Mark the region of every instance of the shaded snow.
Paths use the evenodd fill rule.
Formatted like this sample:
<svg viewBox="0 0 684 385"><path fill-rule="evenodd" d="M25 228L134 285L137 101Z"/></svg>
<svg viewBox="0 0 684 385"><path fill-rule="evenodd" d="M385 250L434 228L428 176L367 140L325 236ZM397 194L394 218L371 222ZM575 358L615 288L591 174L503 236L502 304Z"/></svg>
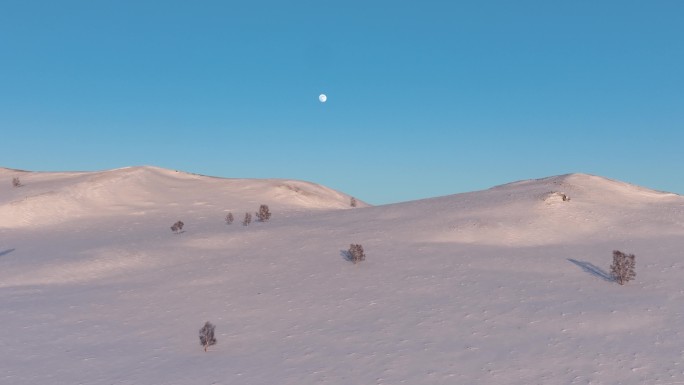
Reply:
<svg viewBox="0 0 684 385"><path fill-rule="evenodd" d="M505 184L488 190L384 206L348 209L349 196L306 182L263 180L227 180L146 167L95 173L21 173L23 188L12 188L10 182L17 171L0 170L7 183L0 193L0 384L630 384L670 384L684 381L684 287L683 283L684 198L596 176L575 174ZM609 280L608 272L613 248L637 255L637 279L622 287ZM274 215L269 222L240 226L240 213L256 210L261 203L269 204ZM215 324L218 344L203 352L197 333L206 320ZM356 265L343 260L350 243L362 243L368 259ZM543 198L553 192L565 192L572 200L549 202ZM184 234L175 235L167 228L179 218L185 222ZM237 216L233 225L223 223L227 209Z"/></svg>

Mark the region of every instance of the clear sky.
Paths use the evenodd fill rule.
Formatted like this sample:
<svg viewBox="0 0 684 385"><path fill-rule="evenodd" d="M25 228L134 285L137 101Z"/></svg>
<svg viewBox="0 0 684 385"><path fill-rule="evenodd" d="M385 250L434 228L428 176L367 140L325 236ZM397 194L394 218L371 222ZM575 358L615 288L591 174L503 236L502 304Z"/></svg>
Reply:
<svg viewBox="0 0 684 385"><path fill-rule="evenodd" d="M347 192L374 205L482 189L510 181L576 172L596 174L684 195L684 0L629 1L509 1L402 1L344 0L290 1L0 0L0 166L38 171L96 170L136 165L150 165L224 177L305 179ZM320 92L328 95L327 103L318 102Z"/></svg>

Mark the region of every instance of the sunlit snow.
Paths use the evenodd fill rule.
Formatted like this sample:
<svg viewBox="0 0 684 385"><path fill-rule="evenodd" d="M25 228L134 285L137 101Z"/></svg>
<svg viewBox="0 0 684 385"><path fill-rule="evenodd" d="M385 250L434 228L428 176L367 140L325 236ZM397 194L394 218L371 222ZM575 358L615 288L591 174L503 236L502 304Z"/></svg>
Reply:
<svg viewBox="0 0 684 385"><path fill-rule="evenodd" d="M482 191L390 205L350 207L350 196L313 183L284 180L222 179L151 167L135 167L102 172L40 173L0 169L0 367L0 384L89 384L340 384L684 384L684 197L585 174L572 174L506 184ZM622 286L610 280L609 269L614 249L636 254L636 279ZM207 320L216 325L217 344L204 352L197 333ZM242 226L241 217L256 210L266 203L272 213L271 221ZM352 242L364 245L366 260L355 265L345 259L344 252ZM179 219L185 223L182 234L174 234L169 227ZM233 225L223 222L228 211L236 216ZM13 177L21 178L22 187L12 187Z"/></svg>

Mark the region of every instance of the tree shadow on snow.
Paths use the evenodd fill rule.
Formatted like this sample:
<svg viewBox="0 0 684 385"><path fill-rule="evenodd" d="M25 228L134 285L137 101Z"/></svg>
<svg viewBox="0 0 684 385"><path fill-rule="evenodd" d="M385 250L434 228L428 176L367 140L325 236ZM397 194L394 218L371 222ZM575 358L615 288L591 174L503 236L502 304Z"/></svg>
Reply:
<svg viewBox="0 0 684 385"><path fill-rule="evenodd" d="M340 254L343 258L345 260L349 262L353 262L351 254L348 250L340 250Z"/></svg>
<svg viewBox="0 0 684 385"><path fill-rule="evenodd" d="M4 250L5 251L0 251L0 257L8 254L16 250L13 247L12 249Z"/></svg>
<svg viewBox="0 0 684 385"><path fill-rule="evenodd" d="M584 271L604 280L609 282L613 282L614 278L608 273L602 269L589 262L583 261L585 262L575 260L575 259L568 258L567 260L578 266L584 270Z"/></svg>

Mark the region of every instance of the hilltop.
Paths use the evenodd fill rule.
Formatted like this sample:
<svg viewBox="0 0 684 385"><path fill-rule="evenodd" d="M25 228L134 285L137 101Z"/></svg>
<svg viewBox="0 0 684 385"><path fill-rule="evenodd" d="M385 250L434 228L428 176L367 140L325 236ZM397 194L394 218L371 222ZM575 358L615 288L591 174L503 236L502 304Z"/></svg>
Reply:
<svg viewBox="0 0 684 385"><path fill-rule="evenodd" d="M344 209L350 206L350 196L320 185L302 181L275 179L231 179L211 177L148 166L93 172L65 172L61 173L33 172L5 169L0 169L0 178L10 180L15 177L21 178L22 188L4 188L0 190L0 227L11 227L52 225L68 221L124 215L186 215L190 213L209 214L212 210L218 214L230 211L237 213L251 212L265 203L280 211ZM364 202L359 202L359 206L365 206Z"/></svg>

